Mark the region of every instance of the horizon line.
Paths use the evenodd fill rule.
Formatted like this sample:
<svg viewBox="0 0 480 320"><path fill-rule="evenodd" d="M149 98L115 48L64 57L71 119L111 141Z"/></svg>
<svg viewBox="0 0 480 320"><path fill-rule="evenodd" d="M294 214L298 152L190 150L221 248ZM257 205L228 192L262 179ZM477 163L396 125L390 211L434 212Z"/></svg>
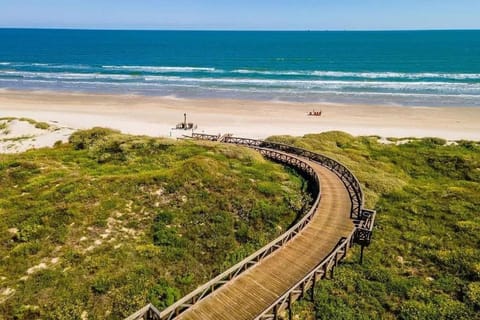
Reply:
<svg viewBox="0 0 480 320"><path fill-rule="evenodd" d="M34 27L0 26L0 30L4 30L8 29L13 30L49 30L94 31L182 31L189 32L187 31L210 32L391 32L414 31L480 31L480 28L421 28L391 29L224 29L220 28L216 29L206 29L198 28L199 29L182 28L120 28L72 27Z"/></svg>

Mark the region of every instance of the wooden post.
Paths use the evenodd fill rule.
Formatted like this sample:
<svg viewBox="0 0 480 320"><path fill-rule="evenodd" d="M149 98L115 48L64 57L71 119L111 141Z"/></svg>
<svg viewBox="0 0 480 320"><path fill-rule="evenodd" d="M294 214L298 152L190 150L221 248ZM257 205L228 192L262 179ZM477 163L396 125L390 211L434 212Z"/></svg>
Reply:
<svg viewBox="0 0 480 320"><path fill-rule="evenodd" d="M273 312L274 314L274 320L277 320L278 318L278 305L275 305L274 308Z"/></svg>
<svg viewBox="0 0 480 320"><path fill-rule="evenodd" d="M289 294L288 303L288 319L291 320L292 320L293 316L292 307L292 293Z"/></svg>
<svg viewBox="0 0 480 320"><path fill-rule="evenodd" d="M323 273L321 277L321 279L325 279L327 277L328 265L329 264L325 263L323 269Z"/></svg>
<svg viewBox="0 0 480 320"><path fill-rule="evenodd" d="M313 275L313 280L311 288L311 301L314 302L315 287L316 283L316 274Z"/></svg>
<svg viewBox="0 0 480 320"><path fill-rule="evenodd" d="M360 260L360 264L363 264L363 259L364 249L364 245L361 245Z"/></svg>

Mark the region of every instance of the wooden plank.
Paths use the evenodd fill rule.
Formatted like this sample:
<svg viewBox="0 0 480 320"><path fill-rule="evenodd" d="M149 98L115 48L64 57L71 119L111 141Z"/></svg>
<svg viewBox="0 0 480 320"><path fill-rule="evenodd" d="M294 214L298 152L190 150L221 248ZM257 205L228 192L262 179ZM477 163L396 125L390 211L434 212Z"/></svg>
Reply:
<svg viewBox="0 0 480 320"><path fill-rule="evenodd" d="M351 204L348 192L339 176L321 165L310 161L309 163L320 177L322 192L322 199L315 215L310 223L296 237L291 240L282 248L276 251L253 267L228 283L180 315L178 319L200 319L204 320L213 319L227 319L249 320L254 318L262 312L313 269L316 265L334 249L341 238L349 235L354 225L350 218Z"/></svg>

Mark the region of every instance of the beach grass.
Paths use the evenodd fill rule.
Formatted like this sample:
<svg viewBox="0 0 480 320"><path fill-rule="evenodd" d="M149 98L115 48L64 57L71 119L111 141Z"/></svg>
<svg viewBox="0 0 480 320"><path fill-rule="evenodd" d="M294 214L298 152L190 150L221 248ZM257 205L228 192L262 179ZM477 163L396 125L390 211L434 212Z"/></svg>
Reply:
<svg viewBox="0 0 480 320"><path fill-rule="evenodd" d="M50 128L50 126L48 123L44 122L40 122L30 118L29 118L22 117L17 119L20 121L22 121L27 122L32 125L36 128L39 129L46 130Z"/></svg>
<svg viewBox="0 0 480 320"><path fill-rule="evenodd" d="M320 283L317 287L314 304L305 301L297 305L296 313L307 319L477 319L480 309L480 217L478 211L480 204L480 143L465 141L448 144L443 139L431 138L418 138L398 139L402 144L384 144L378 142L378 137L355 137L339 132L330 133L306 135L300 138L285 136L273 137L269 140L287 143L328 155L346 164L356 174L364 188L366 199L366 207L377 209L377 217L372 244L365 252L365 260L363 266L358 263L359 249L355 248L344 263L336 271L335 278Z"/></svg>
<svg viewBox="0 0 480 320"><path fill-rule="evenodd" d="M0 313L8 318L122 318L149 301L161 309L238 261L282 232L297 218L295 214L307 199L304 181L293 172L263 159L258 153L248 149L216 143L184 141L125 135L110 129L96 128L74 134L69 143L19 154L1 156L0 219L2 263L0 267ZM276 136L268 140L291 144L328 155L344 163L357 175L365 192L366 206L378 211L373 243L366 250L363 266L358 263L359 249L355 247L336 271L334 279L321 281L317 287L314 302L304 301L295 304L295 313L302 319L475 319L480 309L480 221L477 209L480 205L480 145L476 142L460 140L453 143L437 138L395 139L383 144L376 136L354 137L342 132L328 132L300 137Z"/></svg>
<svg viewBox="0 0 480 320"><path fill-rule="evenodd" d="M245 257L283 232L294 221L307 198L305 181L294 172L264 159L254 151L236 146L125 135L109 129L96 128L72 134L69 144L57 143L54 148L45 148L12 155L0 155L0 257L0 316L9 319L30 319L35 318L72 319L76 318L119 319L127 316L150 301L161 309Z"/></svg>
<svg viewBox="0 0 480 320"><path fill-rule="evenodd" d="M45 130L51 129L51 125L45 122L37 121L33 119L24 117L17 118L15 117L1 117L0 120L0 130L3 130L8 129L9 124L13 121L16 120L23 122L26 122L38 129Z"/></svg>

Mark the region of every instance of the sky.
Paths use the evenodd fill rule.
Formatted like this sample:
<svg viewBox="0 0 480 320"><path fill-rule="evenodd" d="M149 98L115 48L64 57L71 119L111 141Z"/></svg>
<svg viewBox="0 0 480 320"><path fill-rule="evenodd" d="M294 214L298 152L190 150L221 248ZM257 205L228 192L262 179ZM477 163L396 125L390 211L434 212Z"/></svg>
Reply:
<svg viewBox="0 0 480 320"><path fill-rule="evenodd" d="M0 27L45 28L119 29L230 30L393 30L416 29L480 29L480 0L196 0L11 0L0 0Z"/></svg>

